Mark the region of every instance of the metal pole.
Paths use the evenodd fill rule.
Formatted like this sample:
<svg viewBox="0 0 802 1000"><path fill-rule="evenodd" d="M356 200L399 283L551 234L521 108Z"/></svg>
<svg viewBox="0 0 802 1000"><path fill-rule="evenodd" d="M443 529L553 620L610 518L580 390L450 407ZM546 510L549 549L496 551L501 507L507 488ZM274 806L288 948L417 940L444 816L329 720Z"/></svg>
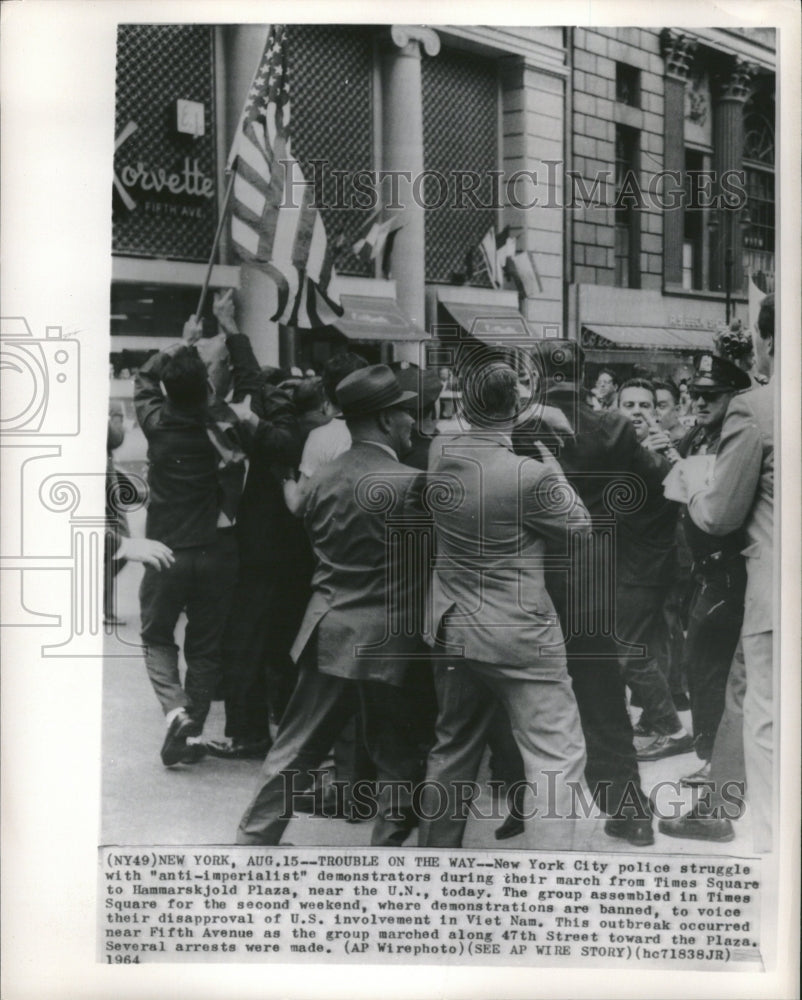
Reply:
<svg viewBox="0 0 802 1000"><path fill-rule="evenodd" d="M209 285L212 270L225 220L234 182L235 172L232 168L230 172L218 223L204 280L195 314L196 321L200 319Z"/></svg>

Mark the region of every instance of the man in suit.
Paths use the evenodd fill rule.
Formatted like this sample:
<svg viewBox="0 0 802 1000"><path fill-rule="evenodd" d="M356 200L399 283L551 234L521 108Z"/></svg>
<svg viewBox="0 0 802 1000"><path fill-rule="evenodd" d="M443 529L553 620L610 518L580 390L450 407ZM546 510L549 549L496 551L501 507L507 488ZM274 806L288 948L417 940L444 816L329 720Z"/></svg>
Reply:
<svg viewBox="0 0 802 1000"><path fill-rule="evenodd" d="M514 455L510 435L519 403L517 375L507 364L492 363L466 376L462 407L472 430L449 439L432 469L429 486L434 508L437 562L432 584L433 633L452 653L435 659L434 669L438 706L435 744L430 753L421 804L419 847L460 847L471 794L464 794L476 777L498 698L507 712L522 759L529 800L524 805L528 846L542 848L575 847L576 789L584 790L585 749L577 707L566 668L563 635L544 581L544 560L547 544L567 553L572 540L587 534L590 524L588 513L545 448L537 460ZM435 496L450 493L453 501L435 502Z"/></svg>
<svg viewBox="0 0 802 1000"><path fill-rule="evenodd" d="M393 563L388 521L402 516L418 472L398 462L409 448L413 417L404 407L416 394L402 391L388 366L374 365L355 371L340 382L336 393L352 439L352 448L320 468L310 481L303 519L316 556L311 598L291 653L299 666L298 681L264 766L257 791L239 823L237 844L278 844L291 815L294 795L310 787L314 770L323 760L359 701L363 712L366 746L376 766L379 781L378 812L372 835L373 845L401 845L415 822L411 808L412 786L419 776L419 753L409 721L416 709L403 683L409 659L425 652L418 633L395 626L413 599L417 582Z"/></svg>
<svg viewBox="0 0 802 1000"><path fill-rule="evenodd" d="M547 582L561 619L566 638L567 666L579 709L587 750L586 779L599 807L609 816L604 832L640 847L654 843L649 803L641 785L623 679L620 674L616 642L613 628L615 605L613 570L610 553L616 514L626 507L635 485L641 481L643 452L630 421L616 409L595 410L585 401L582 387L584 354L578 343L559 339L540 341L537 346L543 403L558 410L567 429L548 430L549 420L521 421L512 438L518 454L534 454L538 439L547 440L557 451L560 466L588 510L592 523L591 543L565 573L548 575Z"/></svg>
<svg viewBox="0 0 802 1000"><path fill-rule="evenodd" d="M746 538L745 554L747 575L743 624L741 632L746 685L743 694L743 734L748 803L751 811L755 851L771 851L774 794L773 753L773 614L774 572L773 557L774 399L772 382L735 395L726 412L711 482L689 488L688 514L694 523L707 534L724 536L743 527ZM660 831L672 836L724 840L729 819L714 813L722 776L716 772L714 749L712 811L709 803L676 820L661 820ZM767 295L761 303L754 343L757 371L771 378L774 367L774 295ZM728 686L728 697L742 684L738 672L731 670Z"/></svg>

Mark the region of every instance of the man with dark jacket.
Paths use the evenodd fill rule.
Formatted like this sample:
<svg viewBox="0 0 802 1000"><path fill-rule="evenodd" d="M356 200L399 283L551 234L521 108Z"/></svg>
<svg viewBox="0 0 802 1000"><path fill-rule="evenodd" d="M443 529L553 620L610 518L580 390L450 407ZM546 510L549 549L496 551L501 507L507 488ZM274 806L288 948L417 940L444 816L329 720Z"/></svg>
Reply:
<svg viewBox="0 0 802 1000"><path fill-rule="evenodd" d="M521 424L513 434L514 447L518 453L535 454L537 440L545 441L557 450L559 464L590 514L592 523L591 542L577 554L566 572L552 573L547 581L561 620L566 640L567 664L579 710L587 750L586 779L597 804L610 817L604 827L607 834L640 846L653 843L650 806L641 786L623 680L620 674L613 623L615 603L611 553L616 517L638 483L640 448L631 423L615 409L595 410L585 402L582 390L583 352L577 343L564 340L544 340L537 344L543 402L560 411L567 430L550 431L540 418Z"/></svg>
<svg viewBox="0 0 802 1000"><path fill-rule="evenodd" d="M280 718L294 685L295 671L288 652L307 603L313 560L302 525L287 510L280 485L286 469L297 465L303 443L294 406L287 392L270 384L262 374L248 338L237 327L230 292L215 299L214 311L223 330L231 368L235 401L250 395L252 409L260 419L260 447L252 454L237 518L238 574L222 645L226 741L208 741L207 752L226 759L263 759L270 745L270 717Z"/></svg>
<svg viewBox="0 0 802 1000"><path fill-rule="evenodd" d="M188 745L186 739L200 735L220 678L220 644L237 574L237 548L234 530L245 474L245 449L258 452L267 429L250 408L250 400L228 406L215 397L208 383L206 367L193 344L200 337L201 327L193 318L185 324L184 341L152 357L136 376L134 397L138 421L148 441L149 495L146 536L171 548L175 562L165 571L146 566L140 589L141 631L148 674L167 720L167 731L160 757L166 766L197 761L205 752L200 744ZM183 610L187 617L184 650L187 667L184 686L180 681L174 631Z"/></svg>
<svg viewBox="0 0 802 1000"><path fill-rule="evenodd" d="M387 521L401 519L419 472L400 463L398 457L409 449L413 417L403 406L414 394L402 391L388 366L377 365L357 370L340 382L336 393L352 439L352 447L311 476L304 512L305 525L313 546L316 562L310 602L291 652L299 667L298 681L266 759L257 791L240 822L237 844L278 844L291 815L295 797L313 784L313 770L320 765L359 701L363 712L365 742L376 767L380 789L371 843L378 845L401 845L415 822L411 809L412 786L419 776L419 750L409 721L414 710L403 684L409 659L425 653L419 633L395 627L413 605L419 581L406 575L410 567L390 565L392 550ZM406 781L406 799L396 802L392 791Z"/></svg>

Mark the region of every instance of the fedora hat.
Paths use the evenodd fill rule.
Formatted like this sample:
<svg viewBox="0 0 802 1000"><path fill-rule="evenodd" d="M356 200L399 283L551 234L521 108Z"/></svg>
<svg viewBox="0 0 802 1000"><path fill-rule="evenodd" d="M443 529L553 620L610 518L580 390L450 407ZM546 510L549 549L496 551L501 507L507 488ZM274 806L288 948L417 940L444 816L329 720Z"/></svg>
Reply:
<svg viewBox="0 0 802 1000"><path fill-rule="evenodd" d="M417 393L402 390L392 370L386 365L379 364L360 369L349 374L336 387L337 401L346 417L372 414L388 408L406 403L416 398Z"/></svg>
<svg viewBox="0 0 802 1000"><path fill-rule="evenodd" d="M736 365L730 361L717 355L707 353L701 355L698 360L693 378L689 386L689 390L706 390L723 393L743 390L750 387L751 381L748 375Z"/></svg>

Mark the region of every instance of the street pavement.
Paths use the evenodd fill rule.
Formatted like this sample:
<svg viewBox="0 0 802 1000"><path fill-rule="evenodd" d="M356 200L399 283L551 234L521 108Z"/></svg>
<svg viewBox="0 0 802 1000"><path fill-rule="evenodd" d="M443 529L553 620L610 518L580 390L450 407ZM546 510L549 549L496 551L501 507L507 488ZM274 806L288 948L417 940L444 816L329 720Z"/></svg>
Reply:
<svg viewBox="0 0 802 1000"><path fill-rule="evenodd" d="M127 622L106 638L103 689L102 786L101 843L108 845L181 845L232 844L240 816L253 794L260 768L260 761L227 761L208 756L196 764L164 768L159 753L165 730L164 720L146 674L139 641L138 585L143 571L140 565L128 564L118 576L118 615ZM631 853L702 854L739 856L752 854L748 814L734 824L737 838L726 845L669 838L655 830L656 842L652 848L636 848L603 835L600 825L591 845L593 850ZM370 839L370 824L298 815L289 824L283 840L296 846L368 846ZM647 793L660 781L674 781L700 767L699 759L692 753L641 765L642 780ZM525 849L523 836L499 842L492 836L501 819L471 819L464 840L465 848ZM223 739L223 705L214 702L203 736L208 739ZM480 804L490 802L484 784L489 776L485 760L479 778L484 790ZM690 728L690 713L681 713L684 724ZM176 642L182 645L183 619ZM683 792L683 802L690 802L689 793ZM414 831L407 844L415 846Z"/></svg>

